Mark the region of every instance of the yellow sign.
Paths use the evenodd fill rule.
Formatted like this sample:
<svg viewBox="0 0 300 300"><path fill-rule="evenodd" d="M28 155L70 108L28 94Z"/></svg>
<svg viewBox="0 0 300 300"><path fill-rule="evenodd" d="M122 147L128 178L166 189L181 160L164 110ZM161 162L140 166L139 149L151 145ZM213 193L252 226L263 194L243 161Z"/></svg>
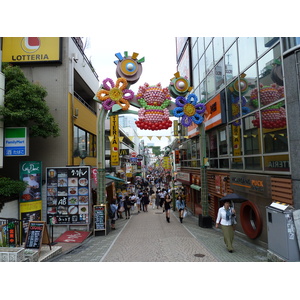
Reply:
<svg viewBox="0 0 300 300"><path fill-rule="evenodd" d="M31 63L52 62L61 62L61 37L4 37L3 39L2 62L20 63L29 62Z"/></svg>
<svg viewBox="0 0 300 300"><path fill-rule="evenodd" d="M111 160L111 166L115 166L119 165L119 127L118 116L111 116L110 119L110 140Z"/></svg>

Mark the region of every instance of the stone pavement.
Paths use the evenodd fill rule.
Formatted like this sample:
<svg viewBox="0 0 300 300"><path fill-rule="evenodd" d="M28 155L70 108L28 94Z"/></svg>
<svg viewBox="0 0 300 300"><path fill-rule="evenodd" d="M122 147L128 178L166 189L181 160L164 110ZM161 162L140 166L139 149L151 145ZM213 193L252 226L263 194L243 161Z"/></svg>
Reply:
<svg viewBox="0 0 300 300"><path fill-rule="evenodd" d="M242 238L235 236L234 244L235 252L229 253L226 249L221 230L213 228L201 228L198 224L198 218L193 216L189 216L183 220L183 224L179 223L178 212L171 212L171 221L167 224L165 216L161 208L153 210L150 206L147 212L142 212L137 215L136 209L129 220L123 219L116 220L116 230L110 232L105 236L91 236L81 244L65 245L58 244L57 246L62 246L61 254L46 260L52 262L267 262L267 250L246 242Z"/></svg>

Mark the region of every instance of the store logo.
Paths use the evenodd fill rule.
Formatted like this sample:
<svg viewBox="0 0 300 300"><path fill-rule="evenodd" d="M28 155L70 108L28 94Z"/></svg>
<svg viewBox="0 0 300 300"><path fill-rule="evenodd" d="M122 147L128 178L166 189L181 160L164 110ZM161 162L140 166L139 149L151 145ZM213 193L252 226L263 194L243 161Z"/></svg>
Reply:
<svg viewBox="0 0 300 300"><path fill-rule="evenodd" d="M41 44L40 39L37 37L24 37L21 42L21 46L24 52L30 53L34 53L35 52L40 48Z"/></svg>

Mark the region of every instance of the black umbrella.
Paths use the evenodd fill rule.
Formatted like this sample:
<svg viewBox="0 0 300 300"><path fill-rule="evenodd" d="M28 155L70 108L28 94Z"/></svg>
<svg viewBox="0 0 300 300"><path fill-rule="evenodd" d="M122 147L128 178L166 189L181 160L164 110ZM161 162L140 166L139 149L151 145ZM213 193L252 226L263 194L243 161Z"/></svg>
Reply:
<svg viewBox="0 0 300 300"><path fill-rule="evenodd" d="M222 201L231 201L237 203L241 203L246 201L249 200L235 193L230 193L232 194L227 194L227 195L219 199L220 203Z"/></svg>

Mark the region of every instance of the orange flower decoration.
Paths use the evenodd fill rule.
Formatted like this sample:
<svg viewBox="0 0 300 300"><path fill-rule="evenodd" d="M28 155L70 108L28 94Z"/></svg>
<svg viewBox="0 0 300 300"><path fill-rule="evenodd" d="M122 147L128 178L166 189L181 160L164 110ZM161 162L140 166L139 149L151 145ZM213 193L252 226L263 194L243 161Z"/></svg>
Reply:
<svg viewBox="0 0 300 300"><path fill-rule="evenodd" d="M130 105L129 101L127 100L131 100L134 98L134 94L132 90L126 89L126 88L128 84L126 79L122 77L117 79L116 83L114 83L112 79L108 78L106 78L103 82L103 89L100 90L96 95L99 100L104 102L102 104L104 109L109 110L113 107L113 105L117 104L121 106L122 110L128 110Z"/></svg>

